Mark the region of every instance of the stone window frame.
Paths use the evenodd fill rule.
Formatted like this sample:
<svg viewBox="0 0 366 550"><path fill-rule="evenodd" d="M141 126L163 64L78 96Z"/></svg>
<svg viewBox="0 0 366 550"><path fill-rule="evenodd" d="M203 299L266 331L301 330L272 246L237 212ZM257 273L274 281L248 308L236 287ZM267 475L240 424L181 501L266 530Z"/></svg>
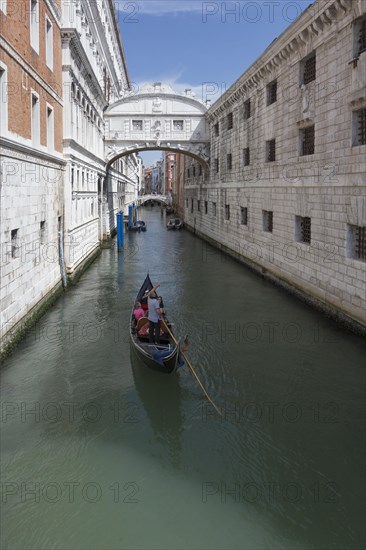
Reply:
<svg viewBox="0 0 366 550"><path fill-rule="evenodd" d="M11 249L10 254L12 259L15 259L19 257L19 238L20 228L16 228L11 230L10 234L11 240L10 238L11 245Z"/></svg>
<svg viewBox="0 0 366 550"><path fill-rule="evenodd" d="M49 152L53 152L55 149L55 142L54 119L54 110L53 106L46 102L46 126L47 144L47 148ZM51 120L49 117L49 113L51 113Z"/></svg>
<svg viewBox="0 0 366 550"><path fill-rule="evenodd" d="M266 105L269 106L277 102L278 96L278 83L277 78L269 82L266 86Z"/></svg>
<svg viewBox="0 0 366 550"><path fill-rule="evenodd" d="M33 50L39 55L39 41L40 43L39 37L40 31L39 27L40 13L40 0L29 0L29 23L30 41L30 45Z"/></svg>
<svg viewBox="0 0 366 550"><path fill-rule="evenodd" d="M195 199L191 198L191 213L195 212L194 211L194 200Z"/></svg>
<svg viewBox="0 0 366 550"><path fill-rule="evenodd" d="M1 136L8 132L8 79L7 81L8 73L8 69L6 65L0 60L0 130Z"/></svg>
<svg viewBox="0 0 366 550"><path fill-rule="evenodd" d="M183 132L184 130L184 120L182 119L173 120L173 131L178 132ZM179 123L179 127L181 122L181 129L180 127L178 128L175 127L176 123Z"/></svg>
<svg viewBox="0 0 366 550"><path fill-rule="evenodd" d="M249 97L244 103L244 120L248 120L250 119L252 115L251 110L251 100Z"/></svg>
<svg viewBox="0 0 366 550"><path fill-rule="evenodd" d="M248 226L248 207L241 206L240 209L240 225Z"/></svg>
<svg viewBox="0 0 366 550"><path fill-rule="evenodd" d="M54 61L54 40L53 23L46 13L45 18L45 50L46 64L53 73Z"/></svg>
<svg viewBox="0 0 366 550"><path fill-rule="evenodd" d="M197 211L200 212L201 212L201 200L199 199L197 199Z"/></svg>
<svg viewBox="0 0 366 550"><path fill-rule="evenodd" d="M139 119L132 119L131 122L131 131L134 132L143 132L143 120ZM134 128L134 124L135 124L138 123L139 128Z"/></svg>
<svg viewBox="0 0 366 550"><path fill-rule="evenodd" d="M366 145L366 105L360 109L352 110L352 147L362 146ZM360 140L360 131L362 135Z"/></svg>
<svg viewBox="0 0 366 550"><path fill-rule="evenodd" d="M263 210L262 211L262 228L264 232L274 233L273 232L273 211Z"/></svg>
<svg viewBox="0 0 366 550"><path fill-rule="evenodd" d="M309 245L311 244L311 218L308 216L303 216L295 215L295 241L301 243Z"/></svg>
<svg viewBox="0 0 366 550"><path fill-rule="evenodd" d="M219 122L216 122L213 127L214 128L214 132L216 138L217 137L220 135Z"/></svg>
<svg viewBox="0 0 366 550"><path fill-rule="evenodd" d="M214 158L214 170L217 175L219 172L219 158Z"/></svg>
<svg viewBox="0 0 366 550"><path fill-rule="evenodd" d="M215 218L217 215L217 203L213 201L212 203L212 207L213 215Z"/></svg>
<svg viewBox="0 0 366 550"><path fill-rule="evenodd" d="M231 112L227 114L227 129L228 131L233 129L234 124L234 120L233 113L231 110Z"/></svg>
<svg viewBox="0 0 366 550"><path fill-rule="evenodd" d="M300 86L303 85L307 85L316 80L316 60L317 62L316 50L313 50L313 51L302 59L301 58L300 65ZM315 60L315 65L313 78L311 74L309 75L307 71L309 71L309 62L313 60L314 58Z"/></svg>
<svg viewBox="0 0 366 550"><path fill-rule="evenodd" d="M227 153L227 170L232 170L233 168L233 162L232 153Z"/></svg>
<svg viewBox="0 0 366 550"><path fill-rule="evenodd" d="M366 27L366 16L365 14L353 20L353 59L358 59L360 55L366 51L366 44L360 44L360 35L362 27Z"/></svg>
<svg viewBox="0 0 366 550"><path fill-rule="evenodd" d="M207 216L208 210L208 201L206 201L208 200L204 201L204 211Z"/></svg>
<svg viewBox="0 0 366 550"><path fill-rule="evenodd" d="M249 147L245 147L243 150L243 162L244 166L249 166L250 164L250 149Z"/></svg>
<svg viewBox="0 0 366 550"><path fill-rule="evenodd" d="M40 244L44 244L45 243L46 233L47 227L46 220L41 220L40 223Z"/></svg>
<svg viewBox="0 0 366 550"><path fill-rule="evenodd" d="M311 124L305 126L299 130L299 156L309 156L315 154L315 124ZM309 138L309 130L313 130L312 138L312 143L309 144L307 141Z"/></svg>
<svg viewBox="0 0 366 550"><path fill-rule="evenodd" d="M366 226L360 226L352 224L347 224L346 231L346 253L348 258L352 259L357 261L366 262Z"/></svg>
<svg viewBox="0 0 366 550"><path fill-rule="evenodd" d="M276 147L276 140L277 139L273 138L271 139L266 141L265 154L265 158L266 162L275 162L277 157L276 152L277 154ZM272 148L272 144L274 144L274 151Z"/></svg>
<svg viewBox="0 0 366 550"><path fill-rule="evenodd" d="M31 139L33 147L40 147L40 135L41 131L40 124L40 96L35 90L31 89L30 97L31 105ZM35 111L33 104L34 99L36 100L37 110Z"/></svg>
<svg viewBox="0 0 366 550"><path fill-rule="evenodd" d="M225 215L225 219L226 221L230 221L230 204L225 204L225 212L224 210Z"/></svg>

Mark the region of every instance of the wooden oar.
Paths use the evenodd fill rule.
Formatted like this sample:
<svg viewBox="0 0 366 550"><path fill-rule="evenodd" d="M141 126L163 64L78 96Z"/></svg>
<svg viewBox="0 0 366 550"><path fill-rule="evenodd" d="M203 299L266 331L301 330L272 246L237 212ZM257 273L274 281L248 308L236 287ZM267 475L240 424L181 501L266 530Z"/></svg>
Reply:
<svg viewBox="0 0 366 550"><path fill-rule="evenodd" d="M201 388L208 400L212 405L220 416L222 416L222 414L220 410L213 401L210 397L200 380L194 369L184 352L180 349L179 348L179 352L183 357L188 366L192 372L197 382ZM174 341L176 345L179 345L176 339L173 334L170 330L168 326L166 321L164 320L165 327L166 327L170 335Z"/></svg>

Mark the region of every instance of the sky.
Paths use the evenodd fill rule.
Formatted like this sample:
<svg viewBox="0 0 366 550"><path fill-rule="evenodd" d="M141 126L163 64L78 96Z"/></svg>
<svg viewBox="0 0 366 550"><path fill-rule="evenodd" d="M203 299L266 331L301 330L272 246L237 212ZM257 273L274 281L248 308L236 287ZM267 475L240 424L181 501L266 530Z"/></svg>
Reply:
<svg viewBox="0 0 366 550"><path fill-rule="evenodd" d="M182 92L187 88L191 88L197 99L214 101L241 76L275 38L279 36L312 2L308 0L229 0L225 1L183 0L115 0L130 79L135 88L146 82L168 82L177 92ZM160 152L147 152L141 154L147 167L161 157Z"/></svg>

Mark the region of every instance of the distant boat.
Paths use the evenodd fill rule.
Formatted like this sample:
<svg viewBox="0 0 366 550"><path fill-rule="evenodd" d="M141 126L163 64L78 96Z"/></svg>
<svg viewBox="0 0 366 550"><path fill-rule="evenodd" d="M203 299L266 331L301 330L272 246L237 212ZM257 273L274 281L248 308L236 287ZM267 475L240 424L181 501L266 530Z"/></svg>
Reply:
<svg viewBox="0 0 366 550"><path fill-rule="evenodd" d="M181 220L178 218L171 218L168 223L167 225L167 229L170 230L179 230L183 228L183 224Z"/></svg>
<svg viewBox="0 0 366 550"><path fill-rule="evenodd" d="M140 232L141 231L146 232L147 228L146 224L144 221L140 220L138 220L128 229L131 231L136 231Z"/></svg>
<svg viewBox="0 0 366 550"><path fill-rule="evenodd" d="M169 332L168 327L168 322L166 318L161 321L161 327L160 344L149 343L149 336L148 331L149 325L149 321L147 317L140 318L137 323L132 310L130 325L130 333L132 346L136 354L146 366L154 370L166 373L172 373L178 368L179 348L179 344L176 344ZM138 293L135 301L140 302L143 308L147 309L147 293L154 287L148 274ZM168 355L162 360L163 366L153 356L160 351L164 351Z"/></svg>

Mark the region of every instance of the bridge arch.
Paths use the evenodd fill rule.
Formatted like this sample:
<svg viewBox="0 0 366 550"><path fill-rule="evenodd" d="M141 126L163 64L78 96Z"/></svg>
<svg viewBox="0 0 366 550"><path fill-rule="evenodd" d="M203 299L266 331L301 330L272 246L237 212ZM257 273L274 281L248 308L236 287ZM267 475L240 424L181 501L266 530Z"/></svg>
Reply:
<svg viewBox="0 0 366 550"><path fill-rule="evenodd" d="M204 103L194 98L188 89L183 95L176 92L167 84L156 83L145 85L136 92L121 99L109 106L105 112L105 156L108 167L120 157L137 152L153 150L163 150L182 153L190 156L200 162L207 171L210 157L210 139L209 126L205 116L207 108Z"/></svg>

